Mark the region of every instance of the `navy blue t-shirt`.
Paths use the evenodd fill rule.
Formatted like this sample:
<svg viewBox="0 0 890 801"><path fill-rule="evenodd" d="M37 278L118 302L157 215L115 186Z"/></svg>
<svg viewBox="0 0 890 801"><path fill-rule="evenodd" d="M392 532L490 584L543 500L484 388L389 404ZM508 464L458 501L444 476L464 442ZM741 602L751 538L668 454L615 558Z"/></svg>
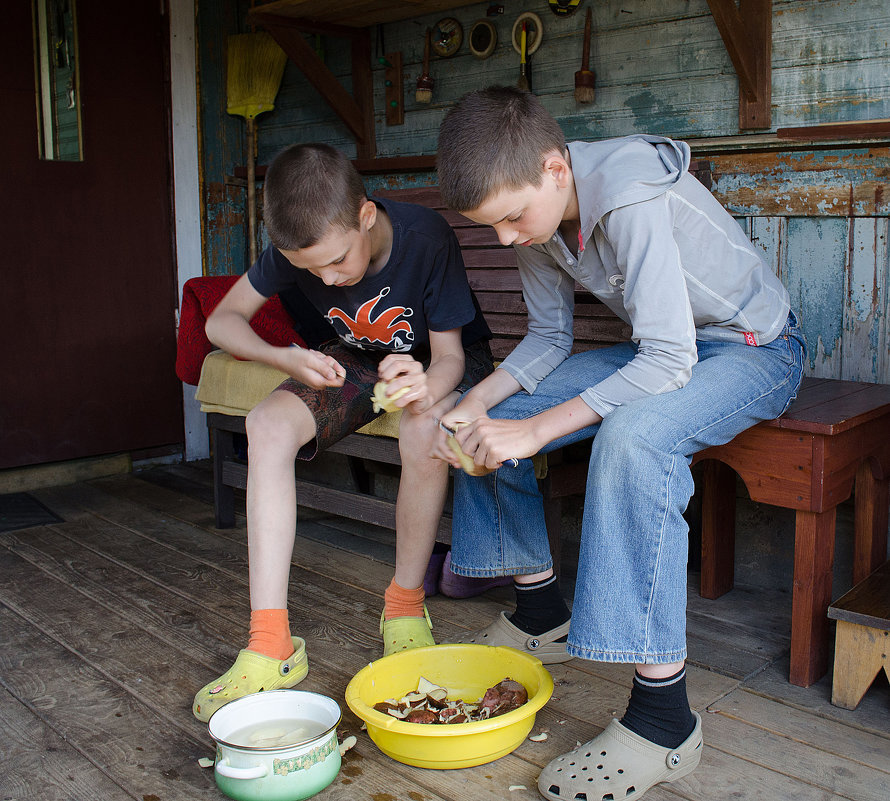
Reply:
<svg viewBox="0 0 890 801"><path fill-rule="evenodd" d="M392 225L393 243L388 263L374 275L367 275L355 285L342 287L329 286L306 270L295 268L273 245L267 248L248 272L250 283L262 296L269 297L277 293L294 320L296 329L311 347L338 336L345 345L365 350L426 353L429 348L429 331L445 331L461 327L464 347L492 336L468 283L459 244L449 224L437 213L423 206L378 198L371 199L387 213Z"/></svg>

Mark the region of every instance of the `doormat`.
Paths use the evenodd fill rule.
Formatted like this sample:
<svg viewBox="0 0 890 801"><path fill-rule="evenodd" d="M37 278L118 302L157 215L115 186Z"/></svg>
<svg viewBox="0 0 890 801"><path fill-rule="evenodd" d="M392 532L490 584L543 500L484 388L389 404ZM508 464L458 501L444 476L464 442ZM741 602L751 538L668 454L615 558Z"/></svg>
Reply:
<svg viewBox="0 0 890 801"><path fill-rule="evenodd" d="M63 522L63 520L30 494L26 493L12 493L0 495L0 533L26 528L54 523Z"/></svg>

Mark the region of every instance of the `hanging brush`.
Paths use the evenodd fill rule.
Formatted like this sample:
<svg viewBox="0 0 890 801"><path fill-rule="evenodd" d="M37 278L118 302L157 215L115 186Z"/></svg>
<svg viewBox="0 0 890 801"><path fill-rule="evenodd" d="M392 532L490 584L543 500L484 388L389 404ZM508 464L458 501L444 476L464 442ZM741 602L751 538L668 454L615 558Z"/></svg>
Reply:
<svg viewBox="0 0 890 801"><path fill-rule="evenodd" d="M576 103L593 103L595 98L595 85L596 77L595 73L589 69L590 43L591 33L591 10L588 6L584 30L584 35L581 70L577 71L574 76L575 84L574 95Z"/></svg>
<svg viewBox="0 0 890 801"><path fill-rule="evenodd" d="M520 52L521 56L520 69L520 75L517 84L517 88L526 91L530 90L527 74L527 24L523 19L520 37Z"/></svg>
<svg viewBox="0 0 890 801"><path fill-rule="evenodd" d="M415 99L417 103L429 104L432 99L432 91L434 87L434 80L430 75L430 62L431 32L429 28L426 31L423 61L423 69L422 73L417 80L416 87Z"/></svg>

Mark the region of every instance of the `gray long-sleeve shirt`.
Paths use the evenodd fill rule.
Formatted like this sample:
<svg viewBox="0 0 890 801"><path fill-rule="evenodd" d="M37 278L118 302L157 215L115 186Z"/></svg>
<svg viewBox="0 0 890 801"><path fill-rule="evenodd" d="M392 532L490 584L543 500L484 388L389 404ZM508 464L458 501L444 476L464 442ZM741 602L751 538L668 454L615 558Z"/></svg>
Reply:
<svg viewBox="0 0 890 801"><path fill-rule="evenodd" d="M501 365L529 392L571 353L575 280L586 288L631 326L638 352L631 362L580 395L603 418L619 405L684 386L697 359L696 339L732 341L752 345L768 343L781 332L789 312L789 294L732 217L700 182L688 173L689 147L663 137L641 135L590 143L571 143L569 150L581 217L579 257L570 252L558 231L547 244L515 248L529 317L528 333Z"/></svg>

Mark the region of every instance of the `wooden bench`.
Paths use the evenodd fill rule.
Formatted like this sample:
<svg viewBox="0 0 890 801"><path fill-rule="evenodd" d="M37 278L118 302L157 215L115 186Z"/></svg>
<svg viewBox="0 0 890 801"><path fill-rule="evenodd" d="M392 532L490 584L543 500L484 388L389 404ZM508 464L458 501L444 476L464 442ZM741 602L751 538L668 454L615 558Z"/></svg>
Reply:
<svg viewBox="0 0 890 801"><path fill-rule="evenodd" d="M795 510L795 529L790 670L789 681L800 686L809 686L827 672L829 653L828 607L832 588L837 505L850 498L855 484L854 553L853 582L861 581L887 558L887 539L890 472L890 386L828 379L806 378L796 399L780 419L762 423L742 433L729 443L700 452L693 461L706 461L702 486L702 544L701 595L715 599L732 588L735 534L735 508L736 472L743 481L752 500Z"/></svg>
<svg viewBox="0 0 890 801"><path fill-rule="evenodd" d="M437 187L380 191L382 196L435 208L450 222L458 238L470 283L494 336L491 346L495 360L503 359L526 333L527 319L513 248L501 247L492 229L473 223L462 215L444 208ZM354 487L350 488L334 487L312 480L305 469L298 469L296 488L299 505L388 528L395 529L395 503L374 493L374 476L394 472L400 465L397 439L356 433L334 444L327 451L346 456ZM234 488L246 489L247 465L235 457L234 434L244 434L244 416L214 413L207 415L213 459L216 524L220 529L234 525ZM559 555L562 502L567 497L583 494L586 481L587 449L569 447L547 455L544 469L539 471L539 487L543 495L548 534L555 557ZM579 291L576 301L575 324L576 350L598 347L626 340L630 333L628 326L588 293ZM450 538L450 518L445 514L440 525L440 538Z"/></svg>
<svg viewBox="0 0 890 801"><path fill-rule="evenodd" d="M890 463L890 386L807 378L799 397L781 419L757 425L731 442L696 455L695 462L703 462L702 596L714 599L733 587L736 471L755 500L795 510L797 516L793 586L790 682L808 687L827 671L829 639L826 612L830 604L836 507L856 488L855 577L863 578L886 559ZM495 337L491 346L496 359L505 357L526 332L526 311L512 249L499 246L492 230L472 223L460 214L443 209L436 186L380 192L385 196L434 207L448 219L458 236L471 283ZM374 494L374 475L399 470L398 442L393 439L356 433L347 437L328 450L346 456L352 476L353 488L333 487L316 482L303 469L296 483L299 505L394 529L395 503ZM582 443L547 455L547 472L539 479L550 541L557 564L560 550L560 526L564 499L585 494L588 449ZM244 416L207 414L212 441L217 526L234 525L234 488L246 488L247 465L234 458L233 433L244 433ZM578 290L575 311L575 348L579 350L605 346L627 339L630 329L587 292ZM695 174L708 186L710 182L708 162L699 162ZM450 520L444 517L439 531L444 539L450 535Z"/></svg>
<svg viewBox="0 0 890 801"><path fill-rule="evenodd" d="M890 562L889 560L829 607L828 617L837 621L832 696L832 704L848 709L855 709L881 670L890 678Z"/></svg>

